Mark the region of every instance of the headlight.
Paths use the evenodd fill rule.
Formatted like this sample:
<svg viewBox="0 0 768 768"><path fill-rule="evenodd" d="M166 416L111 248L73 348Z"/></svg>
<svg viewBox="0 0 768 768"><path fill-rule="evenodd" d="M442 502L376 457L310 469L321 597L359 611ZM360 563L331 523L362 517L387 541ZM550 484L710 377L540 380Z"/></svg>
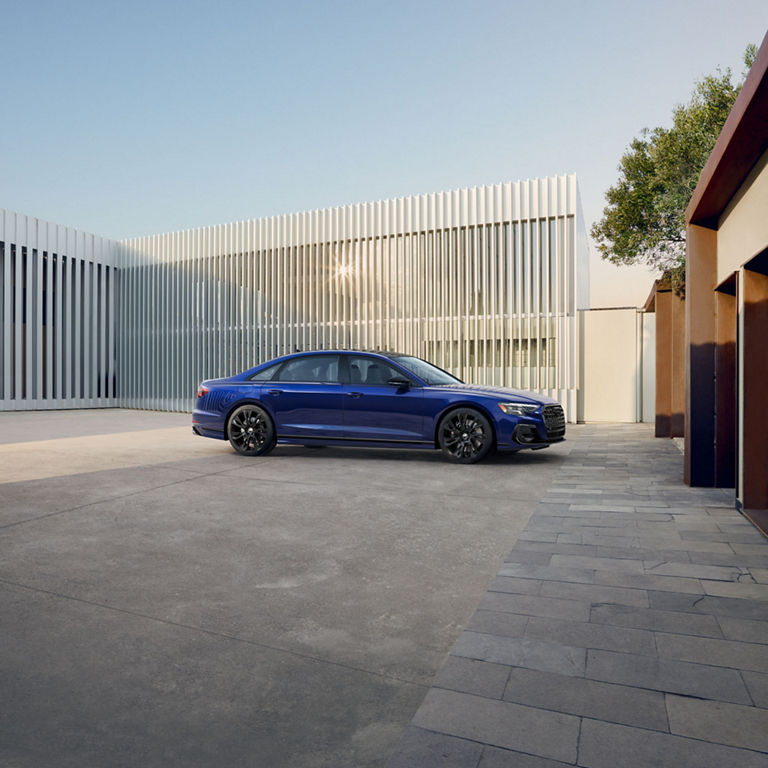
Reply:
<svg viewBox="0 0 768 768"><path fill-rule="evenodd" d="M504 403L498 403L498 405L505 414L512 415L518 415L523 416L532 414L540 408L539 404L513 402L506 402Z"/></svg>

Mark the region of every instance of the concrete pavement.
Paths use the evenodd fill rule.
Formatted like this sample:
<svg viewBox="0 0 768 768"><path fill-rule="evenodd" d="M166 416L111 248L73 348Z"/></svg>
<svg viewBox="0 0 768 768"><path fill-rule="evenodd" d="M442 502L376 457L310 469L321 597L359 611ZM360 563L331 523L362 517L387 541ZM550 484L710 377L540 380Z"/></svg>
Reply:
<svg viewBox="0 0 768 768"><path fill-rule="evenodd" d="M0 413L0 598L0 764L20 768L111 766L381 766L395 747L450 651L544 493L563 466L571 442L546 451L499 457L472 468L448 464L435 452L401 452L279 447L269 456L253 460L236 455L227 443L193 437L187 415L107 410L45 413Z"/></svg>

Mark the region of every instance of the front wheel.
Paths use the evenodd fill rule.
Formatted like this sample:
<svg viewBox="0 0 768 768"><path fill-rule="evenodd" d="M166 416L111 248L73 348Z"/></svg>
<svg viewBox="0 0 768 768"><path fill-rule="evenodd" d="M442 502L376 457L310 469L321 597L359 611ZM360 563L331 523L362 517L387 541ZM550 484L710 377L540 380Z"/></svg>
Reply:
<svg viewBox="0 0 768 768"><path fill-rule="evenodd" d="M494 446L494 440L492 428L487 418L479 411L469 408L463 408L452 411L444 416L438 427L438 442L443 454L452 461L467 464L478 462L487 456L492 450Z"/></svg>
<svg viewBox="0 0 768 768"><path fill-rule="evenodd" d="M229 417L227 432L231 444L238 453L247 456L258 456L267 454L274 446L276 442L274 426L268 414L257 405L247 404L237 408Z"/></svg>

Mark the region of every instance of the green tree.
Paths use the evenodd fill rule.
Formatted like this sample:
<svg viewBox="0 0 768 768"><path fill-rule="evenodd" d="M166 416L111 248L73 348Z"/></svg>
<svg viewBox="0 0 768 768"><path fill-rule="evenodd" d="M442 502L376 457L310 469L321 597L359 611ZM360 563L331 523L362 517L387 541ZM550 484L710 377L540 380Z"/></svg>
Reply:
<svg viewBox="0 0 768 768"><path fill-rule="evenodd" d="M739 92L742 83L732 84L730 68L706 77L697 83L689 102L675 107L671 128L644 129L639 138L634 139L619 163L619 179L605 194L607 205L604 209L602 218L592 226L591 233L602 257L616 264L645 264L657 268L679 293L683 293L685 274L685 210L695 188L701 171ZM748 71L754 61L757 47L751 44L745 51L744 61Z"/></svg>

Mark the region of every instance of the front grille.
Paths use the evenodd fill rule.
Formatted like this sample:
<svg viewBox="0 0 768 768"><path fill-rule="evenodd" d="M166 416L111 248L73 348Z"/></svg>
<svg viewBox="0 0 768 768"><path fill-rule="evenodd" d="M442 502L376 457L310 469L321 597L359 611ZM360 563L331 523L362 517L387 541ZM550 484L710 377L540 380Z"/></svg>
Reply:
<svg viewBox="0 0 768 768"><path fill-rule="evenodd" d="M548 439L562 438L565 434L565 418L563 410L560 405L548 405L543 408L543 417Z"/></svg>

